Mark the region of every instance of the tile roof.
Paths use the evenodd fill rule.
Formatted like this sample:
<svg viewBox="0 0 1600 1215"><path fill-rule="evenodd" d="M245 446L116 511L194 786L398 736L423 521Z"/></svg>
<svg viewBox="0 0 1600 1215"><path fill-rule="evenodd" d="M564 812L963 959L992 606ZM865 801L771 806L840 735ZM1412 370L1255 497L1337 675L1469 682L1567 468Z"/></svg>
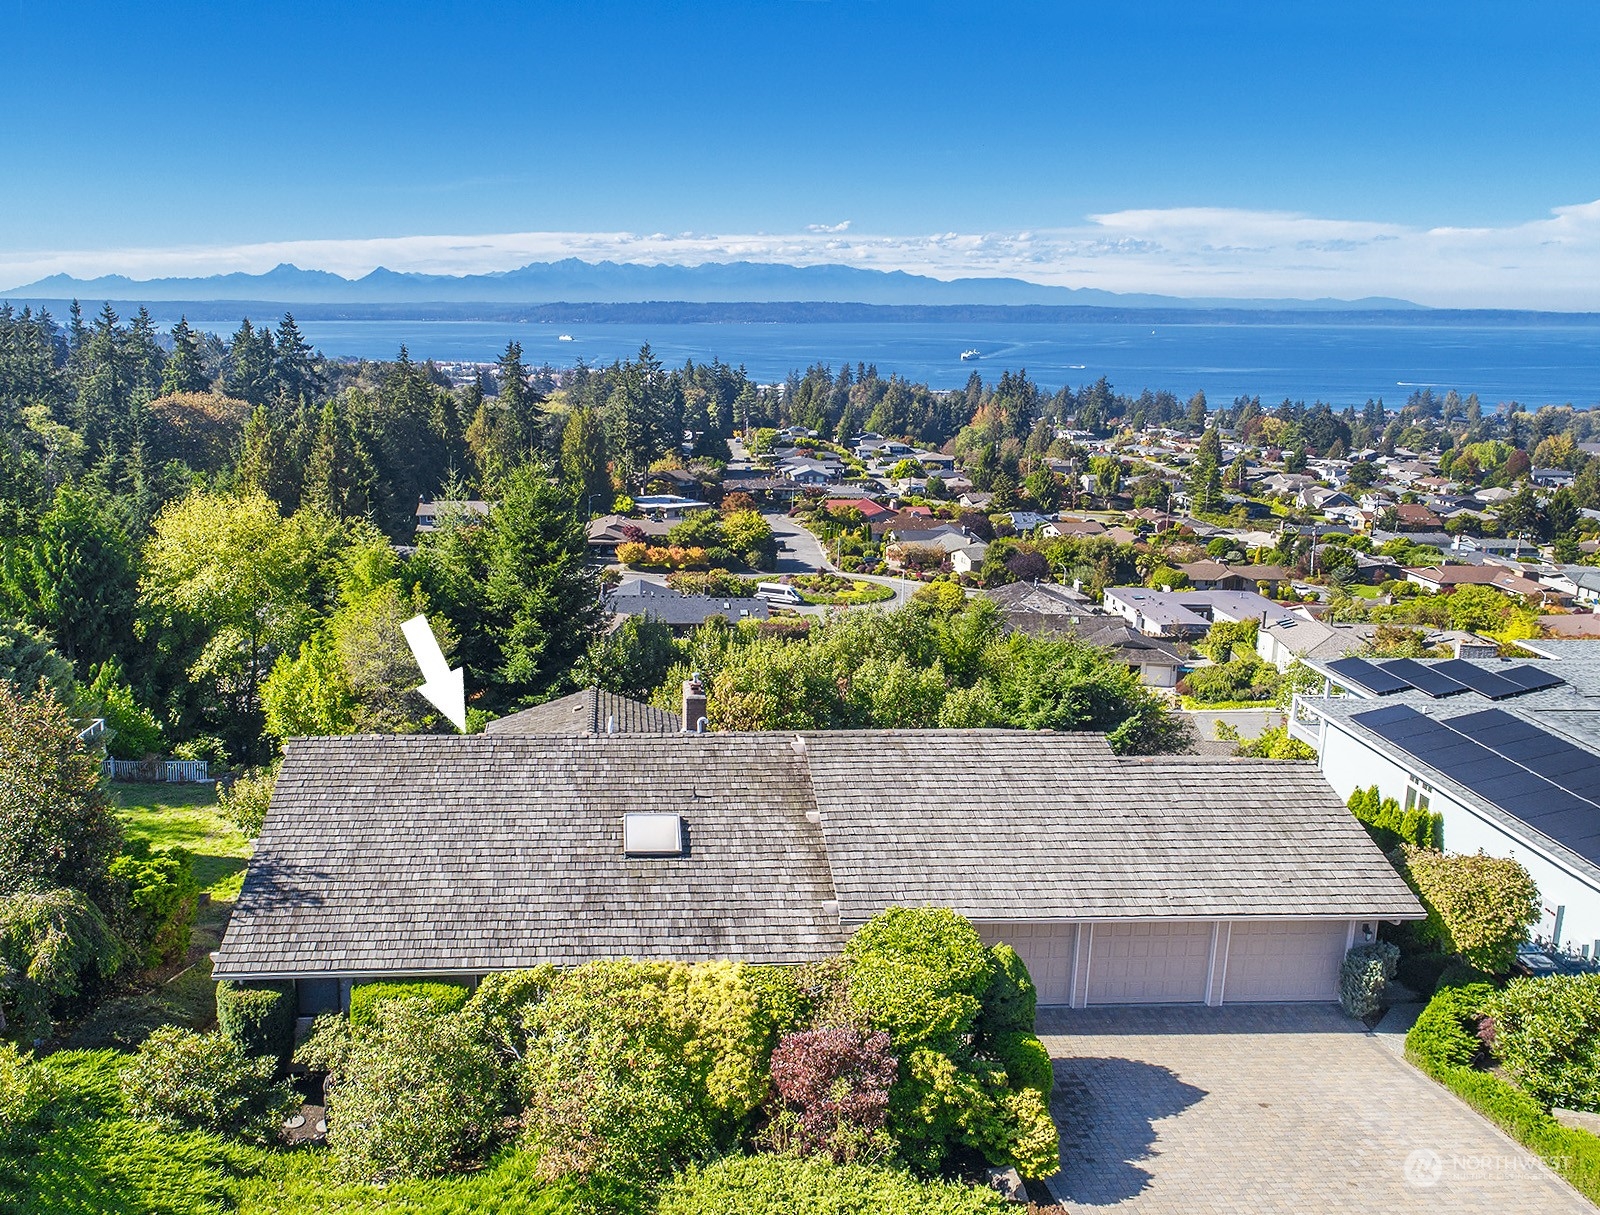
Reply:
<svg viewBox="0 0 1600 1215"><path fill-rule="evenodd" d="M682 724L676 715L596 687L592 687L492 721L484 729L489 734L544 735L589 735L607 733L648 734L679 733Z"/></svg>
<svg viewBox="0 0 1600 1215"><path fill-rule="evenodd" d="M1253 761L1116 759L1100 735L996 731L868 732L594 736L358 736L291 741L269 813L216 963L217 977L463 973L614 957L801 962L836 953L848 927L892 903L949 905L977 919L1206 916L1418 916L1416 901L1312 766ZM681 813L691 842L684 857L641 859L622 855L622 816L631 810Z"/></svg>

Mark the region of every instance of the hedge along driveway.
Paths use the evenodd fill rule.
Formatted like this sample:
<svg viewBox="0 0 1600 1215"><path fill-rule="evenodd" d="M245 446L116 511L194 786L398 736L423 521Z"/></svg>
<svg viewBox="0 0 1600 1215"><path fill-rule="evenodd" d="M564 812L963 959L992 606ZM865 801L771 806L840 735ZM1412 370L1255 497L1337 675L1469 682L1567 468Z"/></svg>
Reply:
<svg viewBox="0 0 1600 1215"><path fill-rule="evenodd" d="M1164 1007L1043 1011L1037 1027L1055 1062L1054 1112L1062 1135L1063 1171L1050 1183L1074 1212L1107 1210L1211 1215L1290 1212L1312 1215L1449 1212L1465 1215L1593 1215L1594 1208L1526 1150L1328 1005L1267 1005L1226 1008Z"/></svg>

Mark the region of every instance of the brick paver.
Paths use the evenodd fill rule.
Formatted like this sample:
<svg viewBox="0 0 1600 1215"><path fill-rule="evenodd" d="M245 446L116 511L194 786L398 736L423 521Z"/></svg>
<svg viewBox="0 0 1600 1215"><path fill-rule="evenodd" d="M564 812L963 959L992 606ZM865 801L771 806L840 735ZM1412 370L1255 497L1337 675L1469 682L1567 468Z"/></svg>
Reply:
<svg viewBox="0 0 1600 1215"><path fill-rule="evenodd" d="M1071 1212L1111 1209L1157 1215L1264 1213L1394 1215L1447 1211L1453 1215L1593 1215L1596 1209L1523 1148L1329 1006L1171 1007L1041 1011L1038 1029L1055 1062L1056 1084L1052 1106L1062 1133L1063 1169L1051 1184Z"/></svg>

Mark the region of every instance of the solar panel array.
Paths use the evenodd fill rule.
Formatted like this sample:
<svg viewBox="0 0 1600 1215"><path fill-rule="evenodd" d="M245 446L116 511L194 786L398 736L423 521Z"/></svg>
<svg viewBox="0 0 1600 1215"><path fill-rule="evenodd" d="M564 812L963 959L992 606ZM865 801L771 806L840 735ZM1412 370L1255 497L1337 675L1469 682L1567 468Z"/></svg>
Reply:
<svg viewBox="0 0 1600 1215"><path fill-rule="evenodd" d="M1352 720L1420 762L1595 863L1600 863L1600 757L1501 710L1485 710L1438 721L1405 705L1394 704L1353 715Z"/></svg>
<svg viewBox="0 0 1600 1215"><path fill-rule="evenodd" d="M1488 699L1498 700L1561 685L1565 682L1559 675L1527 664L1491 670L1459 658L1428 664L1405 658L1376 663L1352 657L1330 661L1326 665L1342 685L1372 696L1382 697L1414 689L1436 699L1473 691Z"/></svg>

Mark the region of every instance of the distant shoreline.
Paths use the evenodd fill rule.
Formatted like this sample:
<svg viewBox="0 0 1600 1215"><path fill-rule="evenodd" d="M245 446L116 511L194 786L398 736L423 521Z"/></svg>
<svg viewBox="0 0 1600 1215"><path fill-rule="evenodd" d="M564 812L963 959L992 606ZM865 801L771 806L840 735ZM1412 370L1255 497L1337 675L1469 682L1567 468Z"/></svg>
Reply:
<svg viewBox="0 0 1600 1215"><path fill-rule="evenodd" d="M1348 325L1410 327L1481 325L1600 325L1600 312L1463 309L1375 309L1367 310L1133 307L1093 305L994 304L877 304L846 302L691 302L687 301L507 303L501 302L371 303L217 299L173 300L80 295L79 304L89 313L105 301L125 310L142 306L162 315L184 315L193 322L234 321L246 315L277 316L290 311L300 319L331 321L411 321L549 324L689 324L988 323L1035 324L1140 322L1169 325ZM0 303L46 309L56 316L64 315L71 299L0 294Z"/></svg>

